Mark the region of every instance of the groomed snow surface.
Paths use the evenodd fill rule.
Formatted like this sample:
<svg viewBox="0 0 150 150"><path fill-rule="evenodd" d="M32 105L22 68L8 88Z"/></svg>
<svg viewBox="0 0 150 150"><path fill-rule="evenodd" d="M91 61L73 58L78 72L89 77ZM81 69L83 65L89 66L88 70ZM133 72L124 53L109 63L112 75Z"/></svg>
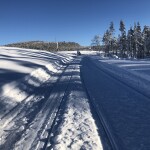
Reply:
<svg viewBox="0 0 150 150"><path fill-rule="evenodd" d="M17 150L36 150L47 149L62 150L71 149L76 150L80 149L95 150L110 150L114 142L119 149L137 150L138 149L145 150L150 149L149 138L150 138L149 129L150 103L149 99L150 95L150 60L125 60L100 57L98 53L94 52L86 51L81 52L82 55L77 57L75 51L54 53L38 50L24 49L18 48L0 47L0 150L14 149ZM93 108L92 102L96 105Z"/></svg>
<svg viewBox="0 0 150 150"><path fill-rule="evenodd" d="M130 60L126 59L115 59L104 57L98 57L100 56L96 57L98 56L92 58L96 64L104 69L108 72L113 76L119 80L123 82L129 86L130 86L140 92L141 92L147 96L150 97L150 63L150 59L134 60L135 59Z"/></svg>
<svg viewBox="0 0 150 150"><path fill-rule="evenodd" d="M37 50L30 50L17 48L1 47L0 50L0 74L1 78L0 85L0 96L1 94L0 103L0 149L25 149L23 150L32 149L83 149L102 149L102 145L98 133L96 125L91 113L89 103L80 78L80 68L79 66L81 59L75 59L76 54L75 52L67 53L53 53ZM60 110L64 107L64 111Z"/></svg>
<svg viewBox="0 0 150 150"><path fill-rule="evenodd" d="M58 126L56 121L56 129L52 134L55 136L52 139L54 143L53 144L53 148L58 150L63 149L61 150L72 149L76 150L81 149L88 149L99 150L103 149L102 146L100 139L97 132L97 128L95 124L95 122L90 111L89 112L90 108L87 97L83 88L80 76L80 68L79 64L82 58L76 60L75 64L78 64L73 66L74 69L70 84L70 88L68 98L67 104L65 108L64 114L60 117L60 120L58 120L59 124Z"/></svg>

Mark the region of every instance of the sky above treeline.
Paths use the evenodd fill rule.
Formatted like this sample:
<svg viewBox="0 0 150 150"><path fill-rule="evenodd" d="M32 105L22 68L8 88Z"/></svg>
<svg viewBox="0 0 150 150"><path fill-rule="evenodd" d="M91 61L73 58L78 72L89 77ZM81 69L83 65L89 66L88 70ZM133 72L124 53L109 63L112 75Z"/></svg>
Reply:
<svg viewBox="0 0 150 150"><path fill-rule="evenodd" d="M72 41L77 42L82 45L87 46L91 44L91 40L94 36L98 34L102 37L104 33L108 28L111 21L113 20L117 35L119 32L119 23L121 19L125 22L126 28L127 29L135 23L133 22L140 22L141 26L147 25L150 26L150 0L1 0L0 5L0 45L17 42L24 41L33 41L37 40L48 41Z"/></svg>

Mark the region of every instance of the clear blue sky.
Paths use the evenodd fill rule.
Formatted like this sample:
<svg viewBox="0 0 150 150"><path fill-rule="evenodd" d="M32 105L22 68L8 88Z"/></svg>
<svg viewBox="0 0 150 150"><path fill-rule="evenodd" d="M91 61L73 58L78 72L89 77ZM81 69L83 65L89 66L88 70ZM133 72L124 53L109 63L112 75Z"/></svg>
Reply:
<svg viewBox="0 0 150 150"><path fill-rule="evenodd" d="M4 44L22 41L38 40L49 41L55 41L55 37L57 41L74 41L79 43L82 45L91 45L91 40L95 34L103 35L104 31L108 28L111 21L113 21L118 34L119 23L120 19L123 19L126 25L126 28L128 28L136 22L139 21L143 27L143 25L150 25L150 0L1 0L0 5L0 45L4 45Z"/></svg>

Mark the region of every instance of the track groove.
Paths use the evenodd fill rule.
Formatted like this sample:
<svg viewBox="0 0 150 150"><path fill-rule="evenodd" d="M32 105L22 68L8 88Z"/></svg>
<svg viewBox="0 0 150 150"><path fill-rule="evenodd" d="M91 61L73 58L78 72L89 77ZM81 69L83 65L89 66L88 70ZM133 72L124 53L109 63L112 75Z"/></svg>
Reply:
<svg viewBox="0 0 150 150"><path fill-rule="evenodd" d="M82 73L82 68L80 73L81 75L81 79L83 84L83 88L84 87L90 103L93 107L94 109L94 111L97 115L99 120L102 125L103 128L105 132L110 145L108 146L110 146L112 150L120 150L116 143L116 141L115 141L113 136L110 130L106 120L105 121L105 116L104 118L102 111L103 113L103 109L101 106L101 110L97 108L96 104L93 99L87 87L86 87L84 79Z"/></svg>
<svg viewBox="0 0 150 150"><path fill-rule="evenodd" d="M57 111L54 119L50 129L49 130L48 134L47 139L42 150L48 150L49 149L48 145L49 139L50 141L50 136L53 131L53 129L55 125L57 119L62 106L64 103L66 99L65 98L67 97L68 93L68 91L71 79L72 79L73 71L72 72L70 76L70 79L69 80L66 88L64 94L64 96L63 96Z"/></svg>
<svg viewBox="0 0 150 150"><path fill-rule="evenodd" d="M42 93L46 96L44 99L40 99L39 102L35 103L35 106L39 106L37 108L32 106L34 106L34 104L30 107L28 108L27 106L27 109L25 104L25 106L19 105L21 106L20 110L16 112L17 114L13 117L14 123L23 117L25 117L29 118L28 122L25 126L25 129L19 133L20 132L17 133L16 130L13 134L9 134L9 132L8 131L7 142L0 146L3 149L10 147L9 148L13 147L17 141L17 140L14 141L15 137L19 140L17 137L18 135L19 134L19 137L26 133L26 132L28 129L31 130L32 123L33 121L33 124L37 122L36 119L38 116L45 115L45 119L47 119L43 122L42 120L41 124L37 125L41 128L38 128L38 131L36 131L37 136L35 138L33 142L37 139L39 134L38 134L41 129L43 130L43 125L47 126L47 120L48 122L50 118L50 123L52 119L53 121L53 116L54 114L52 113L55 108L59 104L57 104L60 99L58 97L58 99L55 103L54 101L58 96L57 94L53 94L54 91L57 91L57 87L59 91L60 90L62 90L58 88L60 83L59 83L69 65L69 64L62 70L64 71L60 73L58 77L54 83L51 83L50 82L52 88L50 90L46 90L44 87L44 83L43 86L37 89L40 89L35 92L40 95L36 96L39 97ZM50 95L51 95L52 92L52 95L50 100L47 96ZM45 88L46 87L48 87L46 84L50 84L49 83L45 83ZM25 107L26 112L23 111L23 108ZM33 108L33 111L30 112L30 108L31 109ZM1 121L6 117L7 118L6 116L10 114L7 114ZM34 103L34 97L33 98L32 97ZM52 108L51 109L48 107L52 107ZM51 122L49 125L50 126L51 126ZM29 148L32 149L32 146ZM18 126L18 127L19 128L21 125ZM10 129L14 127L12 125L12 127ZM54 108L52 106L54 105ZM62 88L64 87L63 85ZM15 116L17 115L18 117ZM16 120L14 120L15 119L16 117ZM40 92L41 94L39 94Z"/></svg>

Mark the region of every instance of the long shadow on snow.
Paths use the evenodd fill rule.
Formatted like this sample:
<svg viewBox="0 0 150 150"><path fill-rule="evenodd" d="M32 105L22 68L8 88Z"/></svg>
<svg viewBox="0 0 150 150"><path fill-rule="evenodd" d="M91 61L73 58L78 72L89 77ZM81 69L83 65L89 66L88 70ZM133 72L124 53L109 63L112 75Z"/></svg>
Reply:
<svg viewBox="0 0 150 150"><path fill-rule="evenodd" d="M14 132L8 131L12 134L8 134L7 139L7 140L4 144L0 146L0 149L9 149L13 148L14 144L20 139L22 135L29 127L32 123L33 121L41 110L43 111L43 113L47 111L45 110L49 110L50 112L50 116L53 112L55 107L58 105L59 101L55 101L52 99L49 100L50 95L55 94L55 93L59 95L59 93L65 92L64 91L64 89L57 88L53 91L54 86L57 85L59 88L59 85L66 87L68 85L68 81L66 80L61 80L57 79L60 81L55 83L49 81L41 86L37 88L35 88L34 93L34 97L39 96L39 97L42 96L42 98L41 99L36 101L32 101L32 105L29 104L31 104L30 101L25 104L25 105L20 112L14 119L15 121L15 126L18 128L15 130L12 131ZM19 126L17 126L18 122L23 118L26 117L28 121L26 124L23 125L25 126L24 130L19 132L17 129L19 129L21 125ZM63 75L70 75L71 77L72 72L70 71L71 72L67 72L67 74L64 73ZM48 102L46 101L50 101L49 104L51 105L46 106L44 105ZM78 81L76 80L72 80L73 83ZM51 76L53 77L54 76L52 75L57 76L56 74L52 74ZM75 65L72 63L68 65ZM70 67L70 69L73 69L73 67ZM58 76L59 79L60 75L58 75ZM78 83L75 84L78 85ZM22 113L26 112L25 113L25 114ZM45 108L44 110L42 109ZM21 119L20 117L21 115Z"/></svg>

